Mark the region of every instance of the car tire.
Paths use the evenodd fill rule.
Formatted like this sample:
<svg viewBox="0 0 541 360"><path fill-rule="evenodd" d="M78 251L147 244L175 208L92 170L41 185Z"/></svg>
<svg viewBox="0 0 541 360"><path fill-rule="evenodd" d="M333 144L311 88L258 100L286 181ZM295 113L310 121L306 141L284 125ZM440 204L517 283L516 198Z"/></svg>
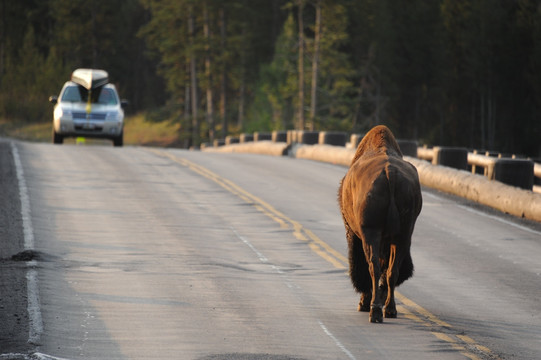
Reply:
<svg viewBox="0 0 541 360"><path fill-rule="evenodd" d="M63 144L63 139L64 139L62 135L59 135L53 128L53 143L56 144Z"/></svg>
<svg viewBox="0 0 541 360"><path fill-rule="evenodd" d="M123 132L121 132L121 134L117 137L113 138L113 143L114 147L122 147L123 145Z"/></svg>

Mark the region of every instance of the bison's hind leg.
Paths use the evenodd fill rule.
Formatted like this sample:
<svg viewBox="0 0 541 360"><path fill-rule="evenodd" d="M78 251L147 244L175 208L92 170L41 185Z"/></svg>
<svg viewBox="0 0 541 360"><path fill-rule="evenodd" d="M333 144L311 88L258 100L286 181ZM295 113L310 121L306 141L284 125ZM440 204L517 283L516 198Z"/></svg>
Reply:
<svg viewBox="0 0 541 360"><path fill-rule="evenodd" d="M394 295L395 288L399 274L399 259L397 259L397 246L393 243L390 248L389 265L387 271L386 277L387 289L387 293L385 305L385 318L397 318L397 313Z"/></svg>
<svg viewBox="0 0 541 360"><path fill-rule="evenodd" d="M379 282L381 274L380 259L380 250L382 239L382 230L376 228L362 227L363 237L363 243L364 251L368 265L369 272L371 281L372 295L370 312L369 316L370 322L374 323L379 322L383 322L383 313L382 309L383 305L381 297L381 291L379 287Z"/></svg>
<svg viewBox="0 0 541 360"><path fill-rule="evenodd" d="M388 282L388 276L391 269L383 269L379 282L379 287L382 301L385 301L384 310L384 318L396 318L397 316L396 306L393 295L389 300L389 294L390 288Z"/></svg>
<svg viewBox="0 0 541 360"><path fill-rule="evenodd" d="M358 311L363 312L369 312L370 310L371 296L371 292L363 292L362 294L361 292L360 303L359 301Z"/></svg>
<svg viewBox="0 0 541 360"><path fill-rule="evenodd" d="M359 301L358 311L369 312L372 296L371 279L363 248L362 241L349 227L346 222L346 233L349 249L349 260L350 270L349 272L352 283L357 292L361 293L360 302Z"/></svg>

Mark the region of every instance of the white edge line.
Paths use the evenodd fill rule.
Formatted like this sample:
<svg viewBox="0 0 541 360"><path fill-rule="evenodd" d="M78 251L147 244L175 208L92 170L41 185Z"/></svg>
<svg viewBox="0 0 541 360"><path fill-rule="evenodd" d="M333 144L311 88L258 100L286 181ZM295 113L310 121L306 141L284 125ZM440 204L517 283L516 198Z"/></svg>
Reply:
<svg viewBox="0 0 541 360"><path fill-rule="evenodd" d="M327 336L329 336L342 351L352 360L356 360L355 356L334 336L320 320L318 320L318 322L320 326Z"/></svg>
<svg viewBox="0 0 541 360"><path fill-rule="evenodd" d="M29 328L29 333L28 344L39 345L41 337L43 330L43 325L40 308L40 302L38 290L38 283L37 270L33 269L29 269L26 276L27 278L28 307L27 309L29 316L30 321ZM36 262L32 261L28 263Z"/></svg>
<svg viewBox="0 0 541 360"><path fill-rule="evenodd" d="M33 360L67 360L69 359L63 358L55 357L44 354L37 352L33 354L32 355L30 359Z"/></svg>
<svg viewBox="0 0 541 360"><path fill-rule="evenodd" d="M318 319L318 323L327 336L329 336L334 342L339 349L343 352L352 360L356 360L355 356L330 332L324 324ZM234 227L230 227L234 234L250 248L258 257L260 261L264 263L268 263L268 259L258 250L245 238L238 233ZM280 269L274 266L273 267L277 272L281 273Z"/></svg>
<svg viewBox="0 0 541 360"><path fill-rule="evenodd" d="M541 232L532 229L522 225L500 218L500 217L488 214L470 207L454 203L454 205L460 208L469 212L474 213L481 216L512 226L518 229L532 233L536 235L541 235ZM428 196L442 201L443 198L437 195L433 194L427 192L422 195L430 195Z"/></svg>
<svg viewBox="0 0 541 360"><path fill-rule="evenodd" d="M21 201L21 215L23 224L24 242L24 246L25 250L34 250L34 238L32 225L30 211L30 205L27 186L25 181L23 169L18 150L15 144L11 141L12 152L18 181L20 201Z"/></svg>
<svg viewBox="0 0 541 360"><path fill-rule="evenodd" d="M457 207L476 214L482 216L486 217L491 219L514 227L521 230L532 233L536 235L541 235L541 232L531 229L525 226L520 225L510 221L488 214L482 212L468 207L467 206L459 205L457 203Z"/></svg>
<svg viewBox="0 0 541 360"><path fill-rule="evenodd" d="M251 244L247 239L242 236L232 227L230 228L234 233L235 235L253 251L258 257L260 261L264 263L268 263L268 259Z"/></svg>
<svg viewBox="0 0 541 360"><path fill-rule="evenodd" d="M43 324L40 307L38 279L35 268L37 261L29 261L27 264L28 268L26 276L27 280L27 310L29 317L29 333L28 344L39 345L43 328ZM21 203L21 214L23 226L24 246L24 250L34 250L34 234L31 219L30 204L27 186L25 181L23 169L18 150L14 142L11 142L11 145L15 168L18 181L20 199Z"/></svg>

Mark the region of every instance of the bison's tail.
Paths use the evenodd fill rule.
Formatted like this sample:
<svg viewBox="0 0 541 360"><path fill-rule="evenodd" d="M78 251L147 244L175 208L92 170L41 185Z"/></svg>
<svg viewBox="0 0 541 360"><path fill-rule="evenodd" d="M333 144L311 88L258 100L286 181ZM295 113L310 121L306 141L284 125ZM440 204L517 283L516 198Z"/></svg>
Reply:
<svg viewBox="0 0 541 360"><path fill-rule="evenodd" d="M387 175L390 193L390 198L387 219L386 230L391 238L397 236L401 236L401 220L399 211L395 201L395 171L387 166L385 170ZM396 284L398 286L408 279L413 276L414 268L409 248L401 250L406 252L400 266L398 278Z"/></svg>
<svg viewBox="0 0 541 360"><path fill-rule="evenodd" d="M400 217L398 208L395 201L395 175L393 169L386 165L385 171L389 186L389 204L386 223L385 230L387 235L392 237L398 235L400 232Z"/></svg>

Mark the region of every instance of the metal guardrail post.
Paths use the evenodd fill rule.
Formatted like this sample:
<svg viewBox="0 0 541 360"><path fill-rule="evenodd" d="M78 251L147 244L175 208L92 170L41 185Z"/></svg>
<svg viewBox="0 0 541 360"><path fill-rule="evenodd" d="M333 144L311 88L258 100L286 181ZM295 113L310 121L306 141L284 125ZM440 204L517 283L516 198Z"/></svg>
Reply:
<svg viewBox="0 0 541 360"><path fill-rule="evenodd" d="M275 142L287 142L288 136L288 132L284 131L273 131L272 134L272 141Z"/></svg>
<svg viewBox="0 0 541 360"><path fill-rule="evenodd" d="M468 157L468 152L466 148L452 147L434 147L434 150L432 162L435 165L440 165L450 167L461 170L467 170L468 164L467 155Z"/></svg>
<svg viewBox="0 0 541 360"><path fill-rule="evenodd" d="M311 145L318 144L319 138L319 132L317 131L307 131L301 130L297 132L297 142L302 144Z"/></svg>
<svg viewBox="0 0 541 360"><path fill-rule="evenodd" d="M417 157L417 154L418 142L413 140L403 140L397 139L397 142L403 155L413 157Z"/></svg>
<svg viewBox="0 0 541 360"><path fill-rule="evenodd" d="M253 141L254 139L253 134L249 134L245 133L240 135L240 143L244 143Z"/></svg>
<svg viewBox="0 0 541 360"><path fill-rule="evenodd" d="M272 134L268 132L254 132L254 141L271 140L272 140Z"/></svg>
<svg viewBox="0 0 541 360"><path fill-rule="evenodd" d="M345 146L347 138L347 132L323 131L319 133L319 137L318 142L320 145L324 144L328 145L341 146Z"/></svg>

